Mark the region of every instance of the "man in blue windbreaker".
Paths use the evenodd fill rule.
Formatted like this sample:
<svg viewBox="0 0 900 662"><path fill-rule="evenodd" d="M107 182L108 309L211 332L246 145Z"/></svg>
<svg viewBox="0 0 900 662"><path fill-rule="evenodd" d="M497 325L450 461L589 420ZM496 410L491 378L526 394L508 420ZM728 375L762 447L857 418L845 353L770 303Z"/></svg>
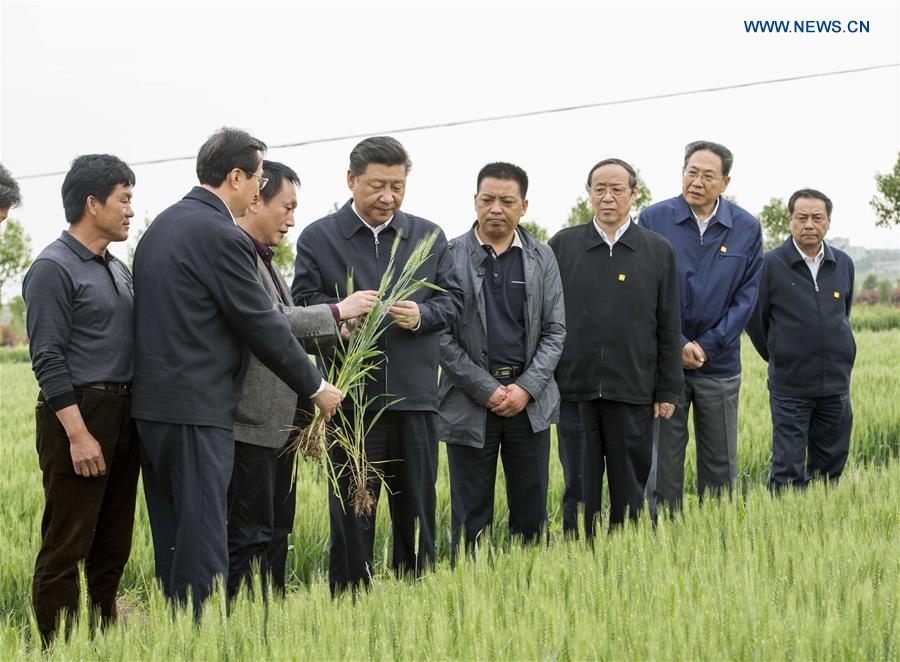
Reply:
<svg viewBox="0 0 900 662"><path fill-rule="evenodd" d="M733 155L726 147L710 141L695 141L686 146L683 171L682 194L649 207L640 216L640 225L665 236L675 249L681 298L682 344L682 363L685 375L684 407L678 407L670 420L661 422L658 459L657 498L671 509L680 507L683 492L685 455L688 438L687 419L693 405L697 455L697 487L701 500L706 493L730 492L737 475L737 412L741 377L740 338L755 305L762 263L762 239L760 225L752 215L723 196L730 181Z"/></svg>

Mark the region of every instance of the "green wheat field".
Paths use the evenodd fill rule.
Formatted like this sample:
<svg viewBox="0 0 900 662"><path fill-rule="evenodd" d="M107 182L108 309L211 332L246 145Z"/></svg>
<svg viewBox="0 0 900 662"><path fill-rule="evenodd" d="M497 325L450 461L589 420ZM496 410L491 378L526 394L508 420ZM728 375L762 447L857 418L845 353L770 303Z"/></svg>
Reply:
<svg viewBox="0 0 900 662"><path fill-rule="evenodd" d="M242 597L227 618L221 593L212 598L198 626L187 612L172 613L154 582L150 531L141 490L132 554L120 588L120 623L92 636L83 617L68 642L57 640L48 654L40 652L30 614L30 578L39 542L42 490L35 449L33 412L37 388L29 364L9 357L0 362L0 534L4 543L0 564L0 659L147 660L369 659L650 660L900 660L900 329L873 316L871 324L854 322L859 350L852 391L855 418L850 460L839 486L814 485L808 491L772 498L765 489L771 445L765 366L744 339L739 448L740 487L733 499L698 505L695 495L687 495L684 513L651 529L648 520L596 540L594 547L562 538L560 514L562 476L554 449L551 456L549 545L524 549L507 541L507 505L499 477L495 527L475 557L450 568L449 559L449 486L443 449L438 487L438 568L420 580L396 579L389 574L389 520L384 500L379 515L374 584L369 593L332 601L327 586L328 520L325 476L308 463L301 468L297 516L288 563L289 589L286 599L265 604ZM691 458L685 476L693 490L694 462Z"/></svg>

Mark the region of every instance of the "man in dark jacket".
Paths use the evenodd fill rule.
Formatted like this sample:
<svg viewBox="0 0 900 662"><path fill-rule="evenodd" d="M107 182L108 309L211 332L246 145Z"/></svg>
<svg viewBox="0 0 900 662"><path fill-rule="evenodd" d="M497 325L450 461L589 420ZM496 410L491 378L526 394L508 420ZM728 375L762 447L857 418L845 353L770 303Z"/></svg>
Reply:
<svg viewBox="0 0 900 662"><path fill-rule="evenodd" d="M538 541L546 525L550 427L559 417L559 392L552 375L562 352L565 330L562 290L556 260L550 248L529 235L518 223L527 209L528 174L517 166L507 163L490 163L478 173L475 200L476 222L473 228L447 245L465 296L462 316L441 336L440 436L447 444L451 491L452 521L452 553L455 557L463 531L467 548L472 549L483 531L492 524L498 455L503 459L509 509L509 533L530 542Z"/></svg>
<svg viewBox="0 0 900 662"><path fill-rule="evenodd" d="M135 303L135 363L133 412L140 436L143 479L152 532L157 575L168 598L183 601L191 592L197 617L216 580L228 581L227 491L233 468L234 448L233 422L240 392L246 348L300 396L309 397L329 416L340 403L341 393L323 379L298 342L286 317L275 307L258 277L255 246L233 219L242 216L267 180L261 175L264 144L241 130L222 128L200 148L196 170L201 184L157 217L140 240L134 259Z"/></svg>
<svg viewBox="0 0 900 662"><path fill-rule="evenodd" d="M393 569L399 573L421 572L434 564L437 460L437 367L440 356L440 332L455 321L462 307L462 293L454 274L444 235L436 224L401 211L410 162L404 147L392 137L377 137L365 139L352 149L347 181L353 197L340 210L312 223L303 231L297 245L296 269L292 292L296 305L332 303L346 296L348 272L351 268L356 290L378 290L396 237L400 237L395 259L396 277L420 240L438 231L432 254L416 275L444 289L420 288L410 300L398 302L390 311L393 320L378 341L385 358L367 379L364 396L371 401L365 421L368 431L364 441L366 458L383 472L388 491L393 529ZM368 583L371 576L376 515L356 516L350 504L350 477L346 471L339 479L340 495L329 490L331 533L329 581L333 593ZM335 447L331 460L339 467L347 461L344 453ZM388 410L369 428L373 415L390 403ZM380 485L374 477L369 482L377 502Z"/></svg>
<svg viewBox="0 0 900 662"><path fill-rule="evenodd" d="M730 491L737 476L737 413L741 377L740 338L755 304L762 261L762 238L760 225L752 215L728 200L723 195L730 181L733 155L725 146L710 141L695 141L685 147L682 195L650 206L641 213L639 224L668 238L676 253L681 301L681 354L685 377L684 404L671 419L660 423L658 495L672 509L680 507L683 492L685 455L688 441L688 415L693 405L697 466L697 489L701 500L707 492Z"/></svg>
<svg viewBox="0 0 900 662"><path fill-rule="evenodd" d="M768 362L768 383L773 430L773 448L769 487L774 490L787 486L804 487L810 480L821 477L837 481L847 460L852 422L852 412L849 389L856 347L849 321L854 283L854 264L846 253L825 244L824 239L830 225L832 202L824 193L810 189L795 191L788 202L791 238L765 255L758 302L747 331L761 357Z"/></svg>
<svg viewBox="0 0 900 662"><path fill-rule="evenodd" d="M578 402L585 444L583 473L586 537L593 538L595 514L599 513L604 458L608 477L610 500L610 528L624 523L626 513L634 520L643 507L645 487L652 491L651 468L655 419L669 419L680 400L683 378L680 364L678 283L674 252L666 239L635 224L629 214L637 193L636 170L620 159L604 159L591 169L586 183L595 218L589 223L562 230L549 241L557 258L565 296L566 344L555 374L563 399Z"/></svg>

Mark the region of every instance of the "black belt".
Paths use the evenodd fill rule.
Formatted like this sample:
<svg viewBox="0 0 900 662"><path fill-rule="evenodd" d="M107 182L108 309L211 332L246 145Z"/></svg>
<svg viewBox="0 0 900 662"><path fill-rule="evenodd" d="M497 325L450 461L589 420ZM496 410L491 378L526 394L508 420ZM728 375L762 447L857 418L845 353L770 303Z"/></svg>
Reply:
<svg viewBox="0 0 900 662"><path fill-rule="evenodd" d="M131 394L132 390L132 383L122 383L98 382L77 387L77 388L98 390L125 395Z"/></svg>
<svg viewBox="0 0 900 662"><path fill-rule="evenodd" d="M492 376L497 379L511 379L517 377L522 374L522 366L519 365L515 366L499 366L490 368L489 371Z"/></svg>

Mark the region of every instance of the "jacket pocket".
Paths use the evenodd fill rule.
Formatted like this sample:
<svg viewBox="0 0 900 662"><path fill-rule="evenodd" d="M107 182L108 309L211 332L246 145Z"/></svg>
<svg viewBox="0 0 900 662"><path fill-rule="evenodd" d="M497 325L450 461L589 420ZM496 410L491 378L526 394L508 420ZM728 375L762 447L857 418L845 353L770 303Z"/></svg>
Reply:
<svg viewBox="0 0 900 662"><path fill-rule="evenodd" d="M440 400L438 415L438 439L448 443L455 443L473 446L482 447L484 442L484 434L485 410L460 389L451 386Z"/></svg>
<svg viewBox="0 0 900 662"><path fill-rule="evenodd" d="M557 385L555 379L551 379L538 398L531 402L527 407L529 414L529 419L533 427L539 430L545 429L553 423L557 423L559 419L560 393Z"/></svg>

